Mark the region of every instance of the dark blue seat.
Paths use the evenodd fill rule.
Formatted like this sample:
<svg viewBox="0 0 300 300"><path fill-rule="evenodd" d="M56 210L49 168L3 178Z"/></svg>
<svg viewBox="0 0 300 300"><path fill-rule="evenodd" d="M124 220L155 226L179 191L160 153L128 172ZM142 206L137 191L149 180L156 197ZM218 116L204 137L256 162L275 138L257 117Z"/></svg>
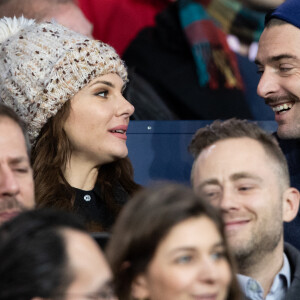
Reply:
<svg viewBox="0 0 300 300"><path fill-rule="evenodd" d="M190 175L193 158L188 152L187 148L196 130L211 123L213 121L201 121L193 120L191 121L131 121L129 126L127 143L129 152L129 156L133 165L135 173L135 179L139 184L146 185L154 181L161 180L168 180L180 182L189 184ZM258 121L259 126L270 132L276 131L277 125L275 121Z"/></svg>

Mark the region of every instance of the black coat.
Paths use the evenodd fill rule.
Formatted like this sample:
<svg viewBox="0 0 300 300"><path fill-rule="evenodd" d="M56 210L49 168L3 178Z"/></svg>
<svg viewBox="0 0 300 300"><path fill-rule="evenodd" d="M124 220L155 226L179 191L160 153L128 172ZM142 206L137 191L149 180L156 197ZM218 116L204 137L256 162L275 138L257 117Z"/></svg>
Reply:
<svg viewBox="0 0 300 300"><path fill-rule="evenodd" d="M300 191L300 139L283 140L278 138L276 134L275 135L278 140L280 146L287 160L289 171L290 176L291 186L296 188ZM298 211L296 218L291 222L284 224L284 240L294 246L300 251L300 211ZM300 294L299 297L300 300Z"/></svg>

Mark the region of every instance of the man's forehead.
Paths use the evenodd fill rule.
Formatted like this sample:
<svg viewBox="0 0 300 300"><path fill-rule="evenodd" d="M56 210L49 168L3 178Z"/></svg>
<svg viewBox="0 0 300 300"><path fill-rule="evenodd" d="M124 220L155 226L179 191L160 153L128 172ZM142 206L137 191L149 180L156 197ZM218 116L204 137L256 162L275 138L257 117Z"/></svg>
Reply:
<svg viewBox="0 0 300 300"><path fill-rule="evenodd" d="M20 131L22 134L22 130L19 124L14 120L6 116L0 116L0 126L3 127L9 127L13 129L11 130ZM0 136L7 136L7 132L6 132L2 130L0 132Z"/></svg>
<svg viewBox="0 0 300 300"><path fill-rule="evenodd" d="M8 118L0 118L0 153L5 153L13 157L18 156L23 156L25 153L27 157L27 155L26 144L24 135L21 128L20 127L15 121Z"/></svg>
<svg viewBox="0 0 300 300"><path fill-rule="evenodd" d="M249 167L253 167L250 161L265 161L265 157L266 153L264 148L261 143L254 139L247 137L239 137L237 138L230 138L218 141L210 145L203 150L198 156L194 164L194 173L199 176L201 173L208 172L212 174L215 170L228 169L234 169L244 162L243 165ZM243 170L236 171L241 172L247 171L247 169Z"/></svg>
<svg viewBox="0 0 300 300"><path fill-rule="evenodd" d="M287 23L282 25L275 25L270 27L266 27L263 32L260 38L257 56L257 60L261 60L268 57L275 57L283 55L294 56L298 54L300 57L300 50L299 46L300 40L300 29L290 24Z"/></svg>
<svg viewBox="0 0 300 300"><path fill-rule="evenodd" d="M234 172L228 174L228 179L233 182L236 182L240 180L246 179L250 179L250 180L259 182L263 180L262 179L259 174L260 173L254 173L250 171L250 172L247 170L243 170L242 166L241 169ZM203 178L202 182L198 183L201 185L222 185L217 176L212 175L212 176L207 178Z"/></svg>
<svg viewBox="0 0 300 300"><path fill-rule="evenodd" d="M94 267L95 264L98 264L100 266L107 267L106 261L100 249L94 240L87 233L76 230L70 229L62 229L67 246L68 254L70 258L73 258L72 261L73 266L76 266L77 269L85 269L90 266Z"/></svg>
<svg viewBox="0 0 300 300"><path fill-rule="evenodd" d="M259 146L257 147L262 147L260 143L256 139L246 136L242 136L240 137L230 137L218 140L204 148L202 152L199 155L203 154L207 156L217 151L223 151L228 148L233 150L237 148L238 147L244 148L245 144L249 144ZM234 147L234 148L231 147L235 146Z"/></svg>

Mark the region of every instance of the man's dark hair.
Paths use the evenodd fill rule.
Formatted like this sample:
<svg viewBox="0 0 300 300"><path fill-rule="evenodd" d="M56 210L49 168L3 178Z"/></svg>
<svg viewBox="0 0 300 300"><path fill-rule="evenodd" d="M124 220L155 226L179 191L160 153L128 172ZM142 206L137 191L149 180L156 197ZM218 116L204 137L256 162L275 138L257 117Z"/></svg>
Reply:
<svg viewBox="0 0 300 300"><path fill-rule="evenodd" d="M24 212L12 220L4 224L0 229L0 300L28 300L35 297L60 299L73 279L73 275L68 264L68 258L64 234L64 230L69 229L85 232L85 227L75 216L61 211L47 210L43 209Z"/></svg>
<svg viewBox="0 0 300 300"><path fill-rule="evenodd" d="M267 155L275 162L278 167L280 178L288 187L290 184L288 166L284 155L275 137L271 134L266 132L255 123L250 121L237 119L234 118L224 121L217 120L205 127L201 128L195 133L189 146L189 151L194 157L195 161L192 170L192 178L193 176L195 163L196 159L203 150L216 142L232 138L249 138L257 141L264 149Z"/></svg>
<svg viewBox="0 0 300 300"><path fill-rule="evenodd" d="M5 117L10 119L16 123L20 128L21 129L24 136L27 151L29 159L30 158L31 146L29 139L28 132L27 134L27 129L25 124L15 112L14 110L7 106L1 103L0 104L0 119L5 118ZM5 133L8 134L10 133Z"/></svg>
<svg viewBox="0 0 300 300"><path fill-rule="evenodd" d="M265 24L265 28L269 28L274 26L278 26L287 24L289 23L285 21L277 18L272 18Z"/></svg>

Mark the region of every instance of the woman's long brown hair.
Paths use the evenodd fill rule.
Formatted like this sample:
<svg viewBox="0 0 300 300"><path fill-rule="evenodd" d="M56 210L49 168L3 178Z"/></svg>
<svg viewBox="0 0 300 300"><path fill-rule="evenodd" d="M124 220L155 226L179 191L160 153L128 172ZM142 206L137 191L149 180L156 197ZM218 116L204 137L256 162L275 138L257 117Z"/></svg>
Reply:
<svg viewBox="0 0 300 300"><path fill-rule="evenodd" d="M66 180L63 174L67 163L71 156L72 148L68 138L63 128L65 122L69 115L71 107L70 101L67 101L57 114L46 123L42 130L32 151L31 157L34 175L35 185L35 194L37 207L52 207L67 210L73 210L73 205L75 197L75 192ZM127 157L109 164L101 166L101 171L98 176L97 181L101 188L102 196L107 205L112 212L117 214L121 208L114 199L113 194L113 189L116 184L120 183L130 196L141 187L133 181L133 169L130 161Z"/></svg>

